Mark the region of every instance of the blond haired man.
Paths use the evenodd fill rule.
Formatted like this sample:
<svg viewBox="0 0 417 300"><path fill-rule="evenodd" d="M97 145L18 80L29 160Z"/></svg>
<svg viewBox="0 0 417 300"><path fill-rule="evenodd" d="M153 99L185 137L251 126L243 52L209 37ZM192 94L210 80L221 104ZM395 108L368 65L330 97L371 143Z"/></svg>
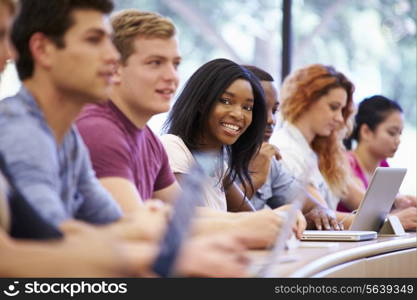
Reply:
<svg viewBox="0 0 417 300"><path fill-rule="evenodd" d="M125 211L129 211L135 208L143 199L156 198L168 201L178 188L169 166L167 157L163 147L159 140L146 124L153 115L167 111L172 97L177 88L179 79L177 73L177 68L181 60L178 48L175 28L171 21L155 13L127 10L115 15L112 19L112 24L114 29L113 40L121 55L121 59L113 77L113 92L109 101L101 105L91 105L84 110L77 121L78 128L89 149L95 171L102 184L108 189L119 202Z"/></svg>

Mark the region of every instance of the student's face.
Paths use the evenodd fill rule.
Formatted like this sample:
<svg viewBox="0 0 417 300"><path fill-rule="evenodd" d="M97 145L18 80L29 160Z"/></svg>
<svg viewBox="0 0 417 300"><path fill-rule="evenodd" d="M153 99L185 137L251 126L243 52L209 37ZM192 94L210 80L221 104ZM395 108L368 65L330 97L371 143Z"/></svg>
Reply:
<svg viewBox="0 0 417 300"><path fill-rule="evenodd" d="M7 60L11 57L10 42L10 30L12 21L12 17L9 8L4 4L0 4L0 74L4 70Z"/></svg>
<svg viewBox="0 0 417 300"><path fill-rule="evenodd" d="M274 128L276 124L276 113L278 109L279 104L277 96L277 91L275 87L273 86L272 82L265 81L261 81L261 84L264 90L267 110L267 125L265 130L264 141L268 142L273 133Z"/></svg>
<svg viewBox="0 0 417 300"><path fill-rule="evenodd" d="M74 25L69 28L64 37L65 48L59 48L54 45L51 46L50 65L52 79L60 90L75 96L80 102L93 102L107 100L110 96L112 76L116 64L119 58L119 54L110 39L111 28L106 16L97 11L91 10L75 10L72 14L74 21Z"/></svg>
<svg viewBox="0 0 417 300"><path fill-rule="evenodd" d="M238 138L242 135L252 122L252 112L254 104L254 98L252 88L248 81L242 79L238 79L232 83L215 103L210 111L208 119L208 127L203 137L204 148L211 149L218 149L225 145L231 145L236 142Z"/></svg>
<svg viewBox="0 0 417 300"><path fill-rule="evenodd" d="M117 74L120 86L121 98L128 105L132 112L140 116L145 116L150 117L156 114L167 112L170 107L170 102L176 91L179 83L178 70L181 59L179 52L177 39L175 37L162 39L160 38L149 38L138 36L134 42L134 53L129 57L124 65L119 66Z"/></svg>
<svg viewBox="0 0 417 300"><path fill-rule="evenodd" d="M342 111L345 107L347 103L347 92L342 88L338 87L330 90L327 94L321 97L305 112L305 116L307 117L310 128L314 135L319 136L325 137L331 135L332 132L342 127L344 123L344 119L342 113Z"/></svg>
<svg viewBox="0 0 417 300"><path fill-rule="evenodd" d="M400 143L400 139L404 125L403 116L399 111L393 111L387 116L385 120L376 127L374 131L369 131L365 138L364 138L368 144L370 152L376 157L380 159L385 159L389 157L393 157L397 150ZM361 143L362 141L362 134L361 136Z"/></svg>

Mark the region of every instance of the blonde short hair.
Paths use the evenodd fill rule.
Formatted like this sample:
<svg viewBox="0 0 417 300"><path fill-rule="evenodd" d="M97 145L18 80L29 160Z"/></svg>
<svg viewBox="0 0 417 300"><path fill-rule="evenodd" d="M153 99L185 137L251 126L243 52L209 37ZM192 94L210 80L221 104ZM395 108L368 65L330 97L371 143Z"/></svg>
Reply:
<svg viewBox="0 0 417 300"><path fill-rule="evenodd" d="M17 10L17 0L0 0L0 5L4 5L8 7L11 14L11 15L15 15L15 14Z"/></svg>
<svg viewBox="0 0 417 300"><path fill-rule="evenodd" d="M134 39L139 36L149 38L156 38L167 39L175 36L176 32L175 26L171 20L156 13L140 11L133 9L126 9L114 14L111 19L111 23L113 28L113 42L121 55L121 62L124 64L135 49L133 43Z"/></svg>

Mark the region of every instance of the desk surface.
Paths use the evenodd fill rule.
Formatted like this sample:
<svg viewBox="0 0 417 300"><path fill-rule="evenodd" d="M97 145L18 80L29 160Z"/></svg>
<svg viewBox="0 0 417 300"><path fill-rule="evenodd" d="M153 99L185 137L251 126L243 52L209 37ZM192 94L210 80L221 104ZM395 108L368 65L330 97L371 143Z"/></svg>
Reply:
<svg viewBox="0 0 417 300"><path fill-rule="evenodd" d="M407 233L406 235L394 237L392 236L380 236L374 240L359 242L301 242L300 247L294 249L286 250L282 255L278 262L274 262L273 270L277 277L311 277L320 272L338 265L360 259L403 250L416 248L416 233ZM264 250L260 251L251 251L250 255L256 265L263 262L263 259L268 252ZM311 246L317 244L318 247L303 247L303 243L307 243Z"/></svg>

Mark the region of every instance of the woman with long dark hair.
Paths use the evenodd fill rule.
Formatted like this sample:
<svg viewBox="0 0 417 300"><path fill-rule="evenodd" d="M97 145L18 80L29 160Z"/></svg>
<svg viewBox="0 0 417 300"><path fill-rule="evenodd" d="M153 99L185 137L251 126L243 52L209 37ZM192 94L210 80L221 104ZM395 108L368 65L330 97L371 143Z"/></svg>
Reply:
<svg viewBox="0 0 417 300"><path fill-rule="evenodd" d="M262 88L259 82L249 70L227 59L217 59L209 62L198 69L189 80L173 106L165 125L168 135L163 136L162 140L167 150L174 173L181 174L186 172L193 160L192 153L202 151L211 151L218 154L219 166L212 182L213 188L206 193L206 205L220 210L248 210L248 203L243 201L244 197L240 198L241 202L233 201L236 186L233 182L237 179L241 182L252 182L248 170L249 162L262 144L266 121L266 107ZM226 204L225 193L229 196Z"/></svg>
<svg viewBox="0 0 417 300"><path fill-rule="evenodd" d="M215 153L218 166L214 174L210 174L210 178L204 191L204 206L211 208L210 214L213 210L223 212L241 212L226 216L240 219L246 226L240 228L242 232L269 231L277 226L267 220L279 210L284 210L289 207L278 208L274 211L270 210L259 211L248 214L241 211L250 211L254 210L245 195L248 191L242 191L235 182L248 182L247 188L254 189L249 172L249 162L262 145L266 121L266 107L263 91L257 78L247 69L227 59L217 59L209 62L198 69L190 78L172 108L165 124L165 129L168 134L162 136L161 140L167 151L171 168L181 184L181 176L187 174L189 169L195 161L195 154L199 152L208 152ZM299 213L295 230L299 238L305 227L305 220Z"/></svg>
<svg viewBox="0 0 417 300"><path fill-rule="evenodd" d="M355 118L353 130L349 138L344 141L347 149L352 150L353 140L357 146L351 151L347 153L352 170L357 180L356 188L358 188L364 192L368 186L371 177L377 167L389 167L387 159L394 156L400 143L400 139L404 125L403 120L402 109L398 103L381 95L375 95L363 100L359 105ZM416 216L416 197L409 195L398 195L395 202L392 213L398 217L406 230L415 230L417 221ZM355 197L357 198L343 199L338 206L338 210L349 212L358 208L362 197Z"/></svg>

